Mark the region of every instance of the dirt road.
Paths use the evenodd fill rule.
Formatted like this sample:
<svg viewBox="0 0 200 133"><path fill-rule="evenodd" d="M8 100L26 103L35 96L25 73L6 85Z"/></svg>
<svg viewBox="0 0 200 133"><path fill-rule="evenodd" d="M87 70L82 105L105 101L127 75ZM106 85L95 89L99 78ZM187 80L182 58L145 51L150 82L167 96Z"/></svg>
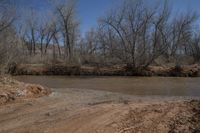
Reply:
<svg viewBox="0 0 200 133"><path fill-rule="evenodd" d="M50 96L42 97L37 99L25 100L2 106L0 106L0 132L4 133L5 132L28 133L26 132L35 133L53 133L57 132L62 133L95 133L93 132L102 133L121 133L125 132L129 133L134 131L139 132L177 132L179 131L184 132L196 132L200 131L200 127L199 123L200 119L200 102L196 101L185 100L185 98L179 98L139 97L101 91L70 89L55 89Z"/></svg>

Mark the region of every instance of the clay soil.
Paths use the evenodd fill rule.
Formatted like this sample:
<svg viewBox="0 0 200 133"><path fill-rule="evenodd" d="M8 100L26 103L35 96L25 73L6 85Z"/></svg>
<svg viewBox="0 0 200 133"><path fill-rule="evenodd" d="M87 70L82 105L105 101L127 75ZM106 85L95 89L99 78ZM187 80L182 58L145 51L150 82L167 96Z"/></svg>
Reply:
<svg viewBox="0 0 200 133"><path fill-rule="evenodd" d="M118 93L113 93L104 91L100 91L77 89L52 89L52 93L48 96L45 96L32 99L24 99L6 104L0 106L0 132L13 133L13 132L20 133L60 133L130 133L134 132L139 133L164 133L183 132L187 133L200 132L200 101L196 98L174 97L145 97L126 95Z"/></svg>

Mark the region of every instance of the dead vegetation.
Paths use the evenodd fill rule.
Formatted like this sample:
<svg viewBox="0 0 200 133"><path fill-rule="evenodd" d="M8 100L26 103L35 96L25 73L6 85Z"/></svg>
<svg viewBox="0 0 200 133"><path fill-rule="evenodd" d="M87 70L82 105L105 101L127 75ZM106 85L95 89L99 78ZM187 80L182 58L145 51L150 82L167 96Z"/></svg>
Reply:
<svg viewBox="0 0 200 133"><path fill-rule="evenodd" d="M13 102L17 100L24 99L35 98L45 96L50 94L52 92L47 88L45 88L39 85L28 84L20 82L19 82L8 77L2 77L1 75L0 80L0 105L2 105Z"/></svg>
<svg viewBox="0 0 200 133"><path fill-rule="evenodd" d="M122 66L103 67L89 66L66 65L59 64L57 65L52 65L34 64L36 65L30 64L23 64L16 66L16 67L12 74L15 75L68 75L89 76L153 76L174 77L199 77L200 75L200 67L198 64L192 65L172 66L150 66L145 69L133 69L127 68L127 66L126 65Z"/></svg>
<svg viewBox="0 0 200 133"><path fill-rule="evenodd" d="M99 18L98 25L89 30L81 38L80 27L80 23L77 17L76 1L70 0L62 0L64 1L49 0L46 4L52 7L48 11L42 19L39 14L43 13L33 9L24 10L19 14L17 7L12 1L0 0L0 73L13 73L13 69L15 69L15 65L26 64L44 64L51 64L47 73L50 74L62 74L62 72L68 75L80 74L83 72L78 68L86 66L94 67L93 75L136 75L140 76L145 75L153 75L151 72L147 72L148 67L154 65L156 61L160 59L162 63L158 63L161 67L168 63L173 63L173 66L180 66L198 64L200 59L200 38L198 25L199 16L197 12L180 12L175 16L172 8L167 1L150 6L146 4L146 0L122 0L119 7L114 7L106 14ZM166 74L161 73L154 75L186 76L192 76L199 74L195 71L184 74L184 71L177 71L177 68ZM126 66L131 72L122 71L118 72L112 72L105 67L114 67L117 65L122 67ZM41 70L35 70L34 74L39 75ZM69 65L81 66L72 69ZM66 65L69 67L58 66L59 63ZM21 73L30 73L28 71ZM72 72L69 72L71 68ZM89 69L83 69L86 71ZM90 75L90 72L86 72Z"/></svg>

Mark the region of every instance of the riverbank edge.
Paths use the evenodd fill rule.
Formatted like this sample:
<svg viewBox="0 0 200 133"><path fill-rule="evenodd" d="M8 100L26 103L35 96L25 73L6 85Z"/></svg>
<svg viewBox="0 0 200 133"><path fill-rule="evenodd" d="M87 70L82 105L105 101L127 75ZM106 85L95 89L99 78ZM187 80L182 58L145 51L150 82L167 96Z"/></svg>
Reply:
<svg viewBox="0 0 200 133"><path fill-rule="evenodd" d="M27 125L23 129L23 131L31 132L33 128L38 130L36 132L48 132L50 131L55 132L76 131L77 128L83 132L95 132L96 128L84 128L85 126L90 127L94 127L97 125L96 122L101 123L101 129L104 129L104 133L125 132L137 132L134 130L130 130L133 126L137 125L137 131L139 130L145 132L154 131L160 131L160 125L164 125L161 131L172 131L181 132L185 131L190 132L199 131L199 122L200 100L191 98L153 97L155 98L147 97L141 97L125 95L118 93L114 93L102 91L87 90L77 89L76 90L67 88L63 90L55 89L55 92L52 92L50 96L46 98L42 98L37 100L31 101L27 101L23 103L14 104L7 106L2 107L3 109L1 116L5 113L8 117L13 116L12 119L6 119L7 120L2 122L7 126L2 127L4 132L12 131L22 132L22 126ZM16 123L15 121L20 117L19 121L20 125L16 125L14 129L13 127ZM152 126L145 122L153 122L153 126ZM113 127L111 132L107 127ZM5 120L5 116L0 118ZM50 125L54 121L54 126ZM42 121L42 123L37 123L38 121ZM77 99L77 95L81 99ZM9 111L10 109L15 111ZM13 126L12 122L15 122ZM178 128L181 126L182 128ZM64 119L57 119L62 118Z"/></svg>
<svg viewBox="0 0 200 133"><path fill-rule="evenodd" d="M150 66L145 69L138 69L136 70L128 68L125 66L102 67L87 66L67 65L54 65L34 64L22 64L15 67L10 71L11 75L17 76L22 75L45 75L50 76L55 75L62 76L140 76L149 77L153 76L168 77L200 77L200 65L198 64L193 65L177 66Z"/></svg>

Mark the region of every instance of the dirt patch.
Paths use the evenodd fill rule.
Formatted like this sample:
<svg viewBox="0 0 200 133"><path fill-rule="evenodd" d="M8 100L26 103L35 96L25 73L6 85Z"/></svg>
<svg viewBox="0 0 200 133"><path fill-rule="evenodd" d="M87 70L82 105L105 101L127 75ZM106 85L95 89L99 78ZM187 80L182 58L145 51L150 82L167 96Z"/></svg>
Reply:
<svg viewBox="0 0 200 133"><path fill-rule="evenodd" d="M149 66L151 67L147 68L147 71L151 73L152 76L163 76L178 77L199 77L200 75L200 65L196 64L195 65L191 65L175 66Z"/></svg>
<svg viewBox="0 0 200 133"><path fill-rule="evenodd" d="M200 132L200 122L199 124L200 118L200 101L189 101L191 102L174 103L158 105L149 105L145 107L142 108L130 109L129 112L122 121L122 123L118 126L122 128L117 131L122 132L130 133L134 132L153 133L161 133L159 132L166 133L178 133L180 132L185 133L189 133Z"/></svg>
<svg viewBox="0 0 200 133"><path fill-rule="evenodd" d="M17 81L8 77L2 77L1 75L0 80L0 105L1 105L12 102L19 99L35 98L43 96L48 95L51 93L50 89L44 87L39 85L29 84L24 83L20 82Z"/></svg>
<svg viewBox="0 0 200 133"><path fill-rule="evenodd" d="M187 132L185 133L199 132L200 128L199 122L200 120L200 101L178 98L167 98L159 97L155 98L149 97L137 97L115 93L100 91L76 89L59 88L61 89L53 89L54 92L48 97L43 97L36 100L26 100L23 102L18 102L15 104L10 104L5 106L1 106L0 111L0 132L14 132L19 133L24 132L41 133L39 132L53 133L57 132L62 133L66 133L66 131L70 133L128 133L135 132L150 133Z"/></svg>
<svg viewBox="0 0 200 133"><path fill-rule="evenodd" d="M200 132L200 114L199 116L200 110L200 101L188 101L186 102L159 103L155 104L156 103L141 103L119 104L101 104L87 108L79 110L74 114L66 119L55 124L54 127L49 127L45 132L59 132L63 133L66 131L78 133L94 133L92 132L99 133L152 133L191 133Z"/></svg>

